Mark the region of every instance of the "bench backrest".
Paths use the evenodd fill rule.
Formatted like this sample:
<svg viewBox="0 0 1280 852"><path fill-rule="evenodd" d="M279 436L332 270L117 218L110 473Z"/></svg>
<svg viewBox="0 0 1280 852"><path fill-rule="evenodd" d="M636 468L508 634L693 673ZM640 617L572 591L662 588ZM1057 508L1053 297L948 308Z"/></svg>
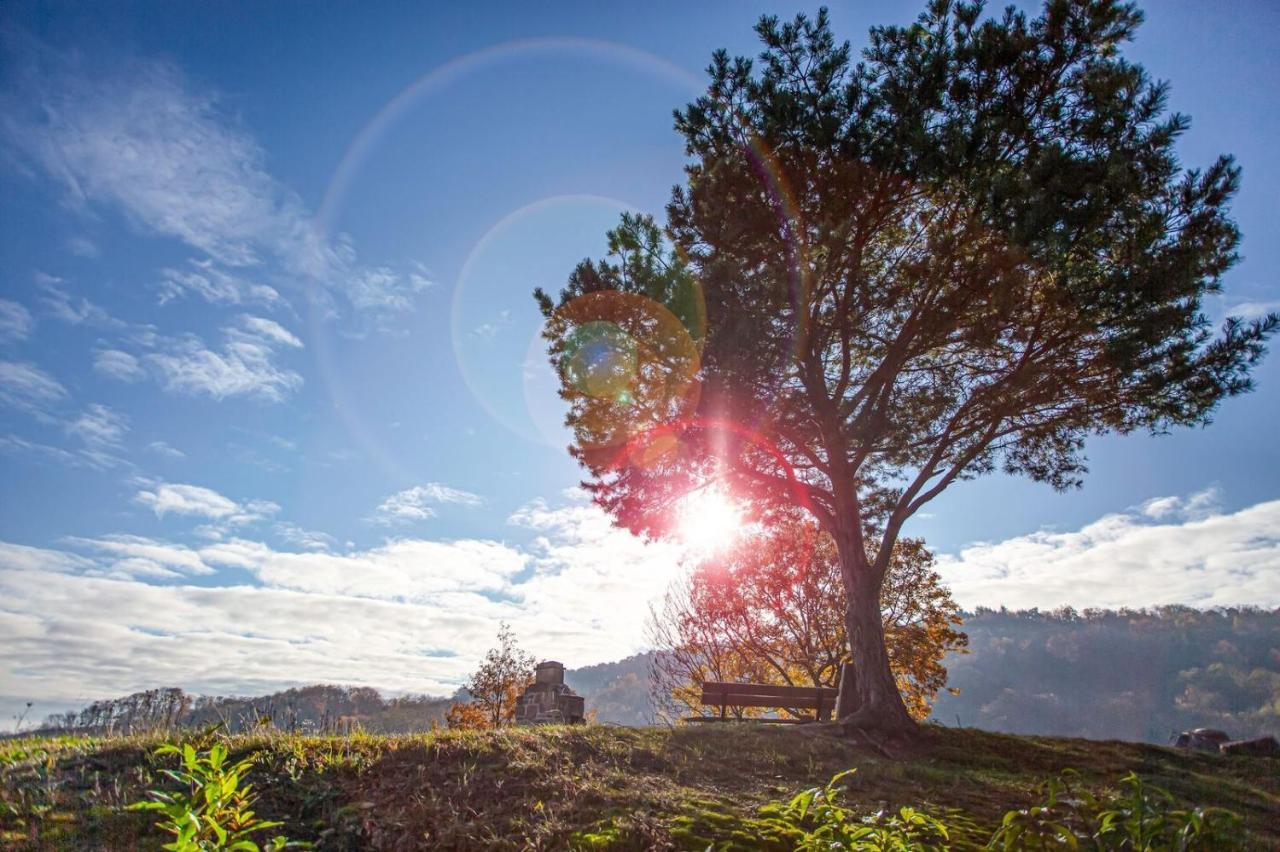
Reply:
<svg viewBox="0 0 1280 852"><path fill-rule="evenodd" d="M799 709L829 709L834 707L839 690L822 687L804 687L716 682L703 682L701 703L709 705L744 707L781 707Z"/></svg>

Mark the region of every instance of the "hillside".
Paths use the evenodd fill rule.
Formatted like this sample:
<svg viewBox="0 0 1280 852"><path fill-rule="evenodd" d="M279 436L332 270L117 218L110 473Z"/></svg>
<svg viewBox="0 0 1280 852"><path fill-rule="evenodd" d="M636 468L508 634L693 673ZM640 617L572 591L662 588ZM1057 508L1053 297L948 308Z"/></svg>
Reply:
<svg viewBox="0 0 1280 852"><path fill-rule="evenodd" d="M1280 760L1181 753L1158 747L1110 742L1020 737L932 727L913 753L893 759L831 736L816 726L727 725L687 729L630 729L596 725L394 737L237 736L230 740L233 756L261 753L252 774L260 817L282 821L290 838L315 841L320 849L484 848L613 848L636 849L769 848L770 828L758 819L760 805L825 781L840 770L857 767L846 800L864 814L887 805L914 804L962 823L961 812L979 827L990 828L1007 809L1028 805L1036 782L1072 766L1094 790L1110 785L1131 770L1172 791L1181 804L1229 806L1244 818L1246 848L1275 848L1280 842ZM17 849L156 848L162 838L151 825L152 815L123 812L122 805L140 799L167 761L150 758L156 739L130 738L108 741L64 738L0 743L0 842Z"/></svg>

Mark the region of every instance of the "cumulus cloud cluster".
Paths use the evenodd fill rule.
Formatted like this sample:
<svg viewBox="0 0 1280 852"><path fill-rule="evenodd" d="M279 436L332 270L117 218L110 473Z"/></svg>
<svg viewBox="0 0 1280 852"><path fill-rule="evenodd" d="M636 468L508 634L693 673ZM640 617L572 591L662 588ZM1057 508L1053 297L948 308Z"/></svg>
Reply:
<svg viewBox="0 0 1280 852"><path fill-rule="evenodd" d="M1136 607L1178 603L1197 606L1280 605L1280 501L1267 501L1229 513L1220 508L1221 495L1212 489L1185 497L1156 498L1126 512L1107 515L1075 531L1041 531L995 543L977 543L940 558L938 568L962 606L1057 607Z"/></svg>
<svg viewBox="0 0 1280 852"><path fill-rule="evenodd" d="M278 522L273 531L291 547L281 548L247 537L233 527L275 514L195 486L147 482L136 499L159 514L227 522L228 536L199 546L126 534L66 539L55 549L0 542L0 634L7 638L0 673L3 694L67 702L171 683L196 691L244 693L315 681L367 684L386 689L450 693L490 643L499 620L507 620L532 652L580 665L619 658L643 647L647 603L657 598L679 572L683 554L674 543L646 543L617 528L594 505L533 502L512 513L509 524L533 536L526 544L480 539L394 538L377 546L340 552L331 537ZM971 546L940 558L940 569L963 606L1141 606L1174 603L1280 605L1280 500L1227 512L1215 492L1152 501L1069 532L1044 532Z"/></svg>
<svg viewBox="0 0 1280 852"><path fill-rule="evenodd" d="M196 546L127 535L67 539L59 549L0 543L0 634L8 639L0 671L3 693L67 702L165 683L199 691L244 692L315 681L371 684L386 689L446 693L455 689L493 639L499 619L509 621L529 649L580 664L616 659L640 647L646 600L660 593L676 572L680 554L670 545L645 544L610 525L597 510L586 507L549 508L541 505L517 512L510 522L517 526L536 525L539 536L527 547L489 540L392 539L376 547L345 552L284 550L242 537ZM179 504L212 514L233 511L228 505L188 491Z"/></svg>

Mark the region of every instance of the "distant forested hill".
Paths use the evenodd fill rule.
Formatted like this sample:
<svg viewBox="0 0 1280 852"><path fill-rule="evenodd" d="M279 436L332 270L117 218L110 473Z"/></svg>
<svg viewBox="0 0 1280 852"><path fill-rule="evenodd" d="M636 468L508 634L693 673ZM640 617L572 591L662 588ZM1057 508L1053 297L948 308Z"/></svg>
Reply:
<svg viewBox="0 0 1280 852"><path fill-rule="evenodd" d="M939 695L932 719L938 723L1014 733L1055 735L1167 743L1172 732L1197 727L1218 727L1237 737L1280 734L1280 610L1249 609L1203 610L1168 606L1157 610L1016 611L981 609L965 616L964 629L970 637L970 652L948 657L949 685L960 693ZM603 720L635 725L647 722L647 654L568 673L568 679Z"/></svg>
<svg viewBox="0 0 1280 852"><path fill-rule="evenodd" d="M949 657L949 684L960 689L960 694L939 696L933 715L938 722L1007 732L1166 742L1172 732L1199 726L1220 727L1233 736L1280 735L1280 610L1239 609L1199 610L1183 607L1169 607L1151 611L1061 610L1053 612L980 610L966 617L964 628L970 637L970 654Z"/></svg>
<svg viewBox="0 0 1280 852"><path fill-rule="evenodd" d="M1171 607L1148 611L1060 610L1055 612L978 610L964 619L971 652L948 657L949 685L960 693L939 695L932 718L939 723L1014 733L1072 736L1166 743L1172 732L1202 726L1223 728L1234 737L1280 734L1280 610L1251 609L1204 610ZM81 710L49 718L51 726L121 730L163 727L180 715L182 725L206 725L223 720L232 730L246 730L269 718L272 725L289 730L333 731L354 724L369 732L390 733L425 730L442 723L452 698L422 696L382 697L373 689L318 685L255 698L186 696L176 689L160 689L93 704ZM568 670L565 677L600 722L643 726L651 721L648 678L652 654L640 654L615 662Z"/></svg>
<svg viewBox="0 0 1280 852"><path fill-rule="evenodd" d="M566 671L566 684L585 697L588 712L594 712L598 721L626 725L649 725L652 720L649 697L649 674L652 654L646 653L631 656L617 662L597 665Z"/></svg>

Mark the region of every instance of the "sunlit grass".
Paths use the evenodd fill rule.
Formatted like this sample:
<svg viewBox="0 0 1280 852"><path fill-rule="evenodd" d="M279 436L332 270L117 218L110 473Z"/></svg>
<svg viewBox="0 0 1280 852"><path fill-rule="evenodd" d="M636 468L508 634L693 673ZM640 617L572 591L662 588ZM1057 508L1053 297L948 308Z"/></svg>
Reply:
<svg viewBox="0 0 1280 852"><path fill-rule="evenodd" d="M703 839L732 841L756 831L761 805L790 797L854 766L843 802L857 813L907 805L939 813L957 812L989 832L1007 810L1031 803L1036 784L1071 766L1093 790L1111 789L1130 770L1169 790L1182 806L1225 806L1240 813L1255 849L1280 845L1280 760L1189 754L1138 744L1021 737L933 727L917 752L893 761L842 740L791 727L729 724L677 730L584 726L441 732L398 736L314 736L261 732L221 738L234 762L253 755L252 780L260 819L283 822L280 832L325 848L405 847L426 841L456 848L586 847L639 849L673 843L680 849ZM162 782L157 745L198 739L187 732L106 739L65 736L0 742L0 846L19 848L155 848L166 839L148 816L123 810Z"/></svg>

